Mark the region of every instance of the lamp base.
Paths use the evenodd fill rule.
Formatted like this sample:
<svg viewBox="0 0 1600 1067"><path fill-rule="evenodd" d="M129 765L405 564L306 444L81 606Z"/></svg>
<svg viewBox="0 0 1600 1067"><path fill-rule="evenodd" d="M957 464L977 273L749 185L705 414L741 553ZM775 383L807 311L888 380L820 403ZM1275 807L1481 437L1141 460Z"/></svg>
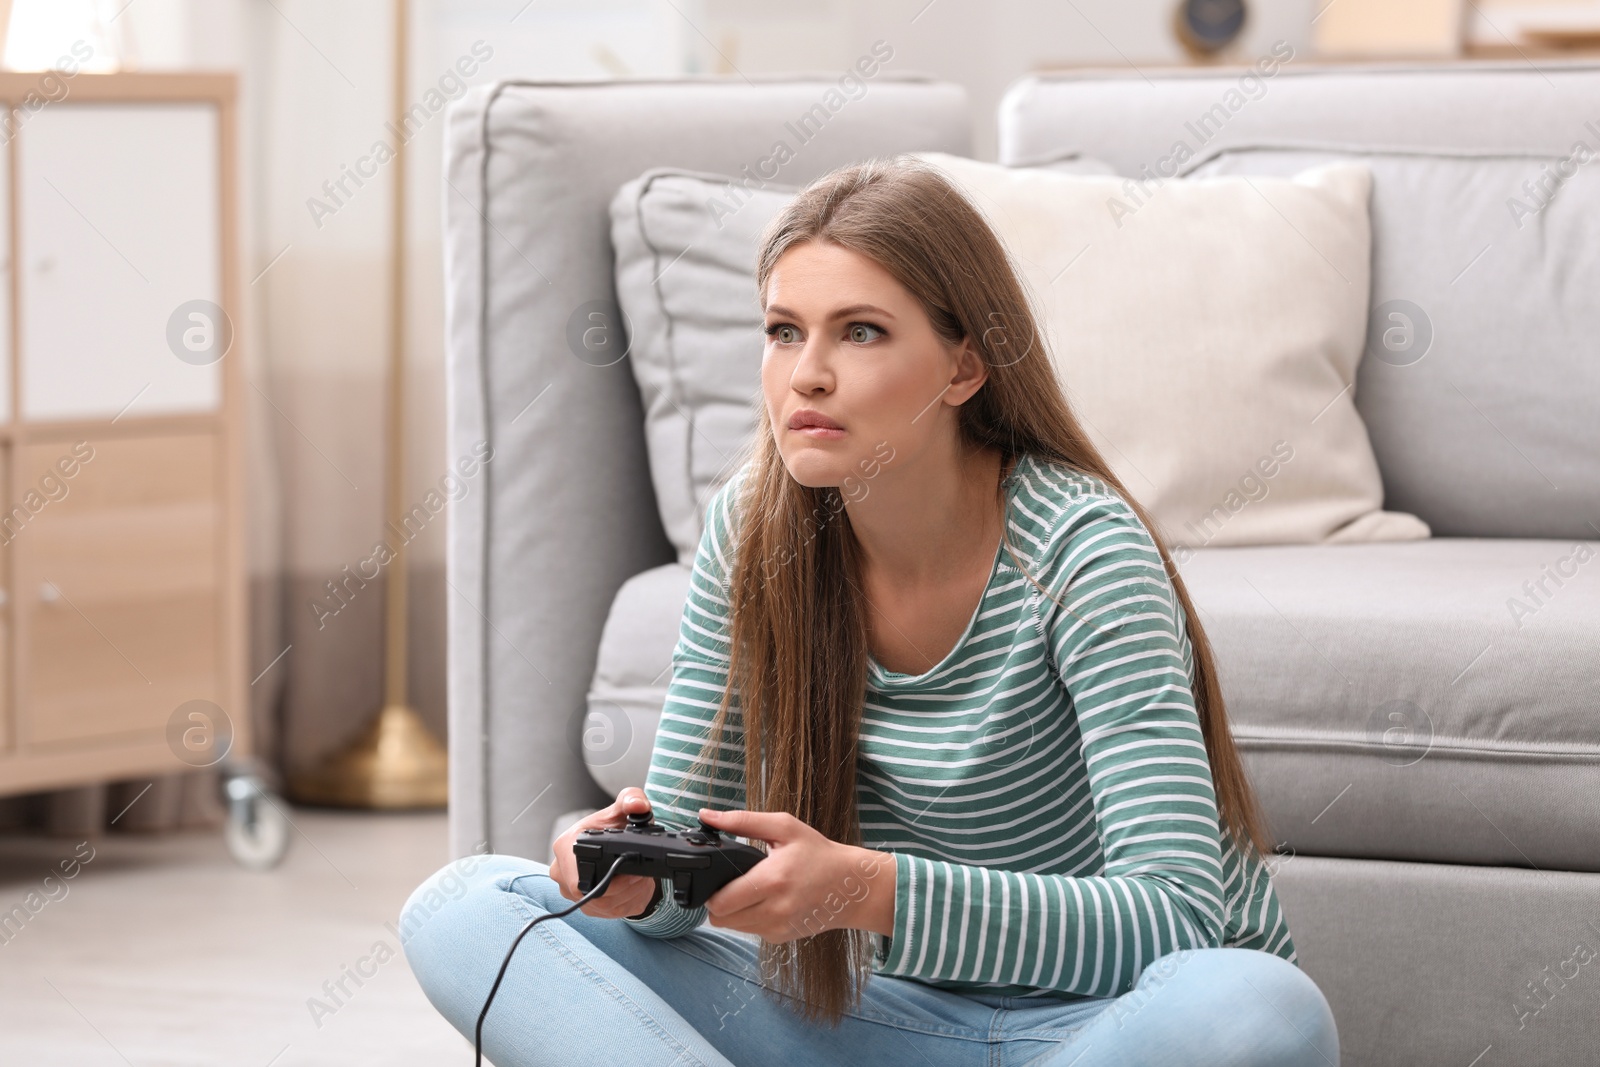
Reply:
<svg viewBox="0 0 1600 1067"><path fill-rule="evenodd" d="M448 798L448 763L445 749L432 735L415 710L406 705L387 705L377 714L364 732L349 746L327 758L310 771L289 777L289 796L297 802L326 806L388 810L444 808Z"/></svg>

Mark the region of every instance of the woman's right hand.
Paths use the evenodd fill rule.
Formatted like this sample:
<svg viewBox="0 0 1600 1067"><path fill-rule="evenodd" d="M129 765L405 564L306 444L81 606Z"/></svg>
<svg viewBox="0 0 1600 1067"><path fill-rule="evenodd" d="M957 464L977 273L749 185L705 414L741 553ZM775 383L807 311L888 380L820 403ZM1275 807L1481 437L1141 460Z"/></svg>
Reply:
<svg viewBox="0 0 1600 1067"><path fill-rule="evenodd" d="M575 902L585 894L577 886L577 868L573 852L573 842L582 831L592 828L623 827L629 814L650 813L652 808L643 790L637 787L627 787L620 792L613 804L586 817L556 839L554 850L555 858L549 873L564 898ZM584 914L605 918L618 918L639 915L649 907L659 885L655 877L619 874L610 881L605 893L580 909Z"/></svg>

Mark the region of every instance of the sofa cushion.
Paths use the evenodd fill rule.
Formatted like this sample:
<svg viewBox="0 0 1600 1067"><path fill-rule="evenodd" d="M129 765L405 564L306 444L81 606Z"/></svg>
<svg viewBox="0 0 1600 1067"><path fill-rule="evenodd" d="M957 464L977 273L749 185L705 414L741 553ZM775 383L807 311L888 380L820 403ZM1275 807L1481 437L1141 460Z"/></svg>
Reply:
<svg viewBox="0 0 1600 1067"><path fill-rule="evenodd" d="M1437 538L1377 544L1206 548L1195 551L1181 569L1214 650L1233 728L1276 837L1298 853L1600 872L1600 625L1600 542ZM688 568L673 564L642 573L621 587L607 623L589 703L596 738L613 737L594 772L608 791L643 782L689 580Z"/></svg>
<svg viewBox="0 0 1600 1067"><path fill-rule="evenodd" d="M1424 542L1334 546L1263 546L1199 550L1180 568L1214 647L1231 720L1276 833L1298 850L1315 854L1600 871L1600 560L1600 542L1436 537Z"/></svg>
<svg viewBox="0 0 1600 1067"><path fill-rule="evenodd" d="M1119 178L1001 166L943 154L921 153L966 192L1005 243L1037 302L1051 360L1086 431L1130 492L1148 509L1169 544L1187 546L1405 540L1428 537L1428 527L1411 515L1384 510L1384 489L1366 432L1350 394L1366 335L1369 261L1367 169L1356 163L1331 163L1288 178L1198 179L1142 189Z"/></svg>
<svg viewBox="0 0 1600 1067"><path fill-rule="evenodd" d="M630 361L643 398L649 463L664 527L683 564L692 562L709 498L738 467L757 423L761 350L760 313L754 281L756 253L762 228L797 194L794 187L734 188L726 177L657 169L623 185L611 204L617 299L628 323Z"/></svg>
<svg viewBox="0 0 1600 1067"><path fill-rule="evenodd" d="M690 586L691 567L672 562L643 572L627 580L618 590L604 626L587 703L587 715L579 742L584 760L599 785L613 796L624 786L644 784L659 718L665 702L673 652Z"/></svg>
<svg viewBox="0 0 1600 1067"><path fill-rule="evenodd" d="M1360 159L1372 169L1373 270L1371 328L1354 398L1369 428L1391 507L1416 512L1441 534L1519 537L1595 537L1600 528L1600 360L1595 357L1600 328L1600 256L1600 139L1586 132L1565 157L1411 152L1338 152L1305 148L1241 148L1195 159L1194 175L1282 175L1338 159Z"/></svg>

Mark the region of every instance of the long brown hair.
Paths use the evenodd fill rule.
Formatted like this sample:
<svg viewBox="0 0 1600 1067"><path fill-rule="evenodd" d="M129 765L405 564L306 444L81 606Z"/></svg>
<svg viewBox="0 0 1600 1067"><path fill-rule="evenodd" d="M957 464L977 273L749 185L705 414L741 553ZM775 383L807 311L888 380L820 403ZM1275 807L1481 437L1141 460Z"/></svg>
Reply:
<svg viewBox="0 0 1600 1067"><path fill-rule="evenodd" d="M1070 410L1019 277L999 240L972 204L937 170L915 159L902 157L843 167L810 184L768 227L758 250L757 281L763 300L774 265L798 242L829 240L881 265L918 299L939 335L952 345L969 338L989 369L984 385L958 409L959 432L969 447L998 449L1008 467L1026 453L1062 463L1112 486L1146 525L1182 605L1194 659L1194 696L1223 825L1243 854L1270 852L1270 839L1229 730L1210 643L1156 524L1117 477ZM807 488L788 474L762 403L757 428L737 507L740 516L730 584L731 654L728 683L702 761L714 752L736 691L744 734L746 799L750 810L789 812L832 840L860 845L857 803L857 747L867 676L868 638L856 543L838 488ZM781 945L762 942L761 963L778 991L800 999L806 1019L834 1022L855 1003L870 970L871 942L866 931L835 928ZM1012 559L1028 574L1003 531Z"/></svg>

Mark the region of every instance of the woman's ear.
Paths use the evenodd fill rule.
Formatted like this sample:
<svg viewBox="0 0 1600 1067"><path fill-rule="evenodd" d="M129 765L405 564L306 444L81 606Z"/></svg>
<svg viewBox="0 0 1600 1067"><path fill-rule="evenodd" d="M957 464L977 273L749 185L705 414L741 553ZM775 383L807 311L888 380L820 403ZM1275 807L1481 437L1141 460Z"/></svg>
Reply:
<svg viewBox="0 0 1600 1067"><path fill-rule="evenodd" d="M953 404L963 403L979 390L988 377L988 366L969 336L964 338L954 350L954 372L946 398Z"/></svg>

